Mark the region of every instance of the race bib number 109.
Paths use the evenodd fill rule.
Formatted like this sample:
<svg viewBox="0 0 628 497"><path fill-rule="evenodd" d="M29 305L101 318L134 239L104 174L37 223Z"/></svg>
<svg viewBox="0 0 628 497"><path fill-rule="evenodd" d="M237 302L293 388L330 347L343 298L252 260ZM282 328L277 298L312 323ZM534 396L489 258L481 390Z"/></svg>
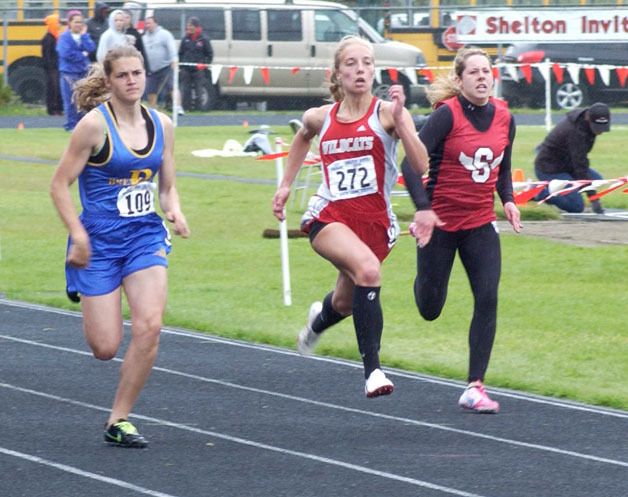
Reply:
<svg viewBox="0 0 628 497"><path fill-rule="evenodd" d="M336 161L328 166L329 189L332 196L336 200L353 198L378 192L377 181L374 162L371 155L366 156Z"/></svg>
<svg viewBox="0 0 628 497"><path fill-rule="evenodd" d="M155 194L155 183L151 182L143 182L122 189L118 194L117 205L119 213L121 217L136 217L155 212L155 204L154 200Z"/></svg>

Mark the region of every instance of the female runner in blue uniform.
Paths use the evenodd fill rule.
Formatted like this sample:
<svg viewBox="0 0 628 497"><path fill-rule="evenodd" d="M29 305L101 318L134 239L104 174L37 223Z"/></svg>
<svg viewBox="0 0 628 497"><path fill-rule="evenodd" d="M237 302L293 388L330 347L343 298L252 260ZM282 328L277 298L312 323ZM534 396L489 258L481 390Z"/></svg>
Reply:
<svg viewBox="0 0 628 497"><path fill-rule="evenodd" d="M467 273L474 298L474 311L469 332L469 358L468 385L459 400L459 406L480 413L497 413L500 405L488 396L483 385L496 331L498 288L501 270L500 242L495 223L494 194L496 189L503 204L506 217L516 233L521 230L520 214L513 200L511 173L511 155L516 126L505 102L491 97L494 83L490 59L482 49L462 49L455 58L452 76L437 80L427 95L435 108L419 134L430 155L429 178L425 190L420 178L408 164L401 164L405 182L417 209L414 226L410 227L417 240L417 261L418 271L414 287L416 303L422 318L432 321L439 316L445 303L449 278L457 251Z"/></svg>
<svg viewBox="0 0 628 497"><path fill-rule="evenodd" d="M88 112L77 125L52 179L51 196L61 218L69 232L66 266L68 295L80 294L85 338L97 359L109 360L115 357L123 338L123 323L121 307L122 289L126 295L131 314L131 341L124 357L117 391L105 429L104 438L108 443L128 447L145 447L148 443L127 418L151 371L157 352L167 293L167 257L171 247L168 230L155 209L157 193L163 214L174 226L175 233L187 238L189 231L175 186L174 133L169 117L139 104L145 88L145 72L142 56L133 46L115 48L106 55L101 68L98 64L74 89L78 106ZM70 187L78 177L82 211L78 216L70 194Z"/></svg>

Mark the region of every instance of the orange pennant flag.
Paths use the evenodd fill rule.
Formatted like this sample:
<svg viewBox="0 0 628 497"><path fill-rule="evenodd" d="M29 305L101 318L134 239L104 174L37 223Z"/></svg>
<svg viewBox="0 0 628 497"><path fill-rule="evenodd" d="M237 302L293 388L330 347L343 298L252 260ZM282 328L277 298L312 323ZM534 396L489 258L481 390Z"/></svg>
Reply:
<svg viewBox="0 0 628 497"><path fill-rule="evenodd" d="M492 67L492 72L494 80L499 80L500 76L500 73L498 68L496 67Z"/></svg>
<svg viewBox="0 0 628 497"><path fill-rule="evenodd" d="M208 64L198 63L196 65L196 69L199 70L204 70L208 68Z"/></svg>
<svg viewBox="0 0 628 497"><path fill-rule="evenodd" d="M261 75L265 84L268 85L270 84L270 79L269 68L267 67L263 67L261 68L260 69Z"/></svg>
<svg viewBox="0 0 628 497"><path fill-rule="evenodd" d="M620 83L621 87L625 87L626 82L628 75L628 67L617 67L616 70L617 76Z"/></svg>
<svg viewBox="0 0 628 497"><path fill-rule="evenodd" d="M228 85L232 83L236 73L238 71L238 67L236 66L231 66L229 69Z"/></svg>
<svg viewBox="0 0 628 497"><path fill-rule="evenodd" d="M256 157L256 160L274 160L274 159L286 157L288 154L287 150L286 152L282 152L267 154Z"/></svg>
<svg viewBox="0 0 628 497"><path fill-rule="evenodd" d="M523 75L527 83L530 84L532 83L532 69L530 64L525 64L520 67L520 68Z"/></svg>
<svg viewBox="0 0 628 497"><path fill-rule="evenodd" d="M398 83L398 73L397 69L389 67L390 68L387 68L388 73L392 82L397 83Z"/></svg>
<svg viewBox="0 0 628 497"><path fill-rule="evenodd" d="M562 84L564 80L564 68L555 62L553 65L552 63L552 70L558 84Z"/></svg>
<svg viewBox="0 0 628 497"><path fill-rule="evenodd" d="M420 69L420 74L424 76L430 84L431 83L434 81L434 75L431 69Z"/></svg>
<svg viewBox="0 0 628 497"><path fill-rule="evenodd" d="M589 200L592 201L597 200L603 196L604 196L624 186L628 181L628 179L624 178L620 178L619 182L609 188L597 193L596 194L589 197Z"/></svg>
<svg viewBox="0 0 628 497"><path fill-rule="evenodd" d="M291 70L291 74L293 75L297 74L300 70L300 68L298 67L292 67Z"/></svg>
<svg viewBox="0 0 628 497"><path fill-rule="evenodd" d="M534 187L528 190L523 191L514 193L514 199L516 205L524 205L531 200L546 187L545 183Z"/></svg>
<svg viewBox="0 0 628 497"><path fill-rule="evenodd" d="M595 83L595 68L593 67L585 67L584 70L586 78L590 85L594 85Z"/></svg>

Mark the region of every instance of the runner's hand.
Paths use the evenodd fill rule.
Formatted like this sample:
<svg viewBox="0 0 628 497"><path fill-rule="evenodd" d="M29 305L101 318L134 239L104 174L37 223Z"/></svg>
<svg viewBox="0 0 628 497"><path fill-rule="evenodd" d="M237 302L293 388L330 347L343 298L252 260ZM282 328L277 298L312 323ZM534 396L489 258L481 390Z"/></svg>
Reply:
<svg viewBox="0 0 628 497"><path fill-rule="evenodd" d="M273 213L276 218L281 221L285 220L285 205L289 196L290 192L290 187L279 187L276 192L273 199L272 207Z"/></svg>

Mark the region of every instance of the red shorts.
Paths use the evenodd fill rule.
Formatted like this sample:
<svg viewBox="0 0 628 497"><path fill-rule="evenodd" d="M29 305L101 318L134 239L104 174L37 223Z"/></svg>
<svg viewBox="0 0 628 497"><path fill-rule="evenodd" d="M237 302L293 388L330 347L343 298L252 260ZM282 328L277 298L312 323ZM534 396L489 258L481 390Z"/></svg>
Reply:
<svg viewBox="0 0 628 497"><path fill-rule="evenodd" d="M387 257L395 243L399 230L394 226L390 228L375 223L356 220L350 220L349 222L341 221L330 221L333 222L340 222L348 227L371 249L381 263ZM310 235L310 241L312 242L320 230L330 223L318 220L315 220L303 226L302 230Z"/></svg>

